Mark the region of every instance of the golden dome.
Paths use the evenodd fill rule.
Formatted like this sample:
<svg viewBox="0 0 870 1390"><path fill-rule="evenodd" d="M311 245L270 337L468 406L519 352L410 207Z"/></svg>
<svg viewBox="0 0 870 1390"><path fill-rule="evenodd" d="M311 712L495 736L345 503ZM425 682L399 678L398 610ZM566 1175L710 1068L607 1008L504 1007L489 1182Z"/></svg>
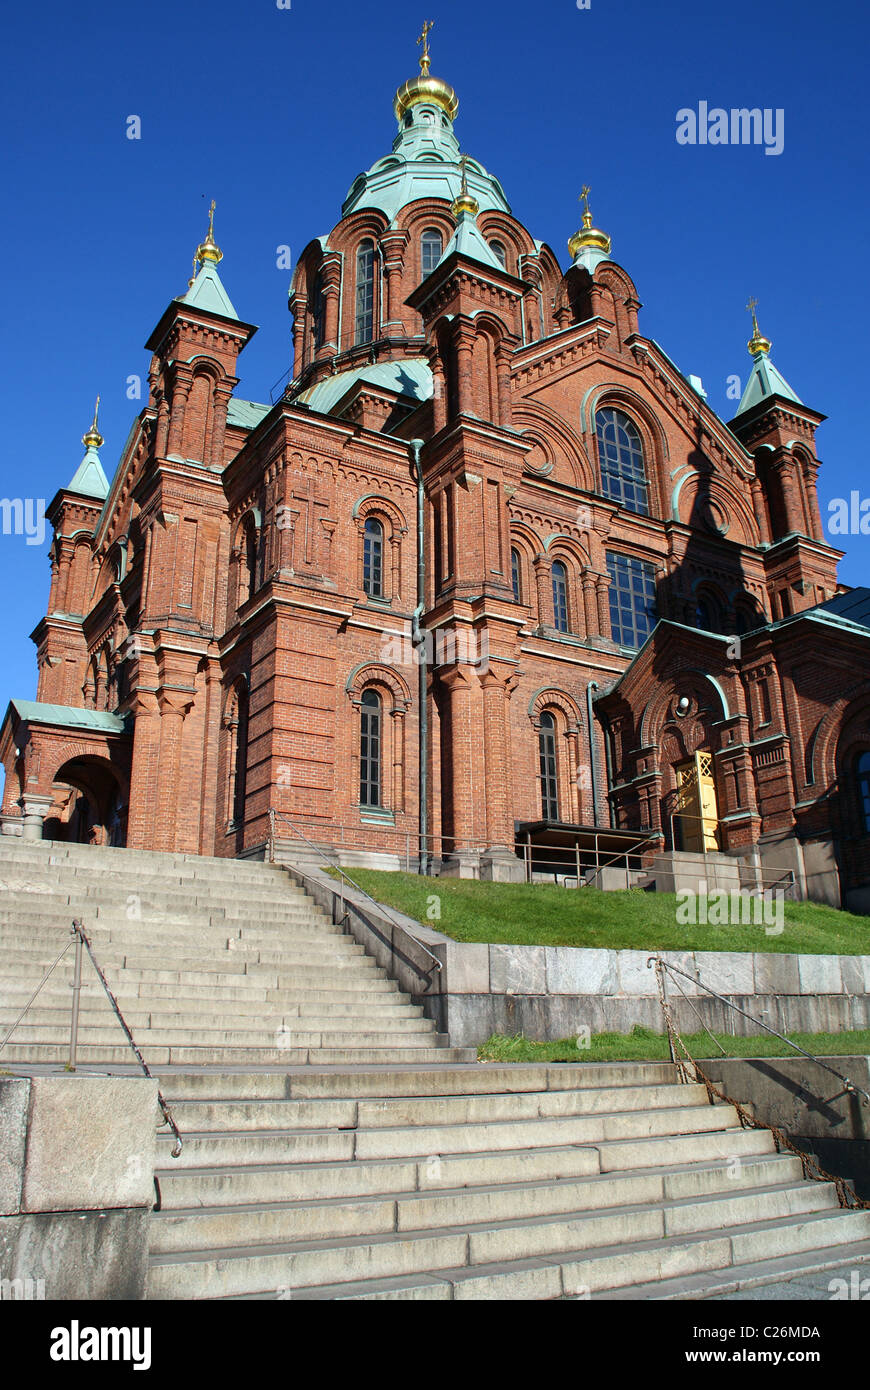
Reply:
<svg viewBox="0 0 870 1390"><path fill-rule="evenodd" d="M472 217L476 217L480 210L479 202L466 191L458 196L451 206L451 211L453 216L457 221L462 213L470 213Z"/></svg>
<svg viewBox="0 0 870 1390"><path fill-rule="evenodd" d="M104 441L97 428L98 414L100 399L99 394L96 401L93 423L90 428L82 438L82 442L86 448L94 447L98 449L103 445Z"/></svg>
<svg viewBox="0 0 870 1390"><path fill-rule="evenodd" d="M752 315L753 327L753 334L747 345L750 355L754 357L762 353L769 353L771 348L771 342L760 332L755 311L758 301L751 297L746 307Z"/></svg>
<svg viewBox="0 0 870 1390"><path fill-rule="evenodd" d="M463 213L467 213L476 218L480 210L480 204L469 191L467 180L467 155L463 154L460 158L461 178L461 188L459 194L451 206L451 211L454 218L457 222Z"/></svg>
<svg viewBox="0 0 870 1390"><path fill-rule="evenodd" d="M452 120L456 117L459 105L458 98L453 88L447 83L437 78L422 75L404 83L397 91L394 104L394 109L397 119L401 120L409 108L416 104L429 103L436 105Z"/></svg>
<svg viewBox="0 0 870 1390"><path fill-rule="evenodd" d="M212 199L209 216L209 226L206 238L198 247L196 253L196 260L201 264L210 262L216 265L223 257L223 253L214 241L213 228L214 213L216 205Z"/></svg>
<svg viewBox="0 0 870 1390"><path fill-rule="evenodd" d="M585 205L585 211L582 220L582 228L569 239L568 246L571 257L575 259L581 250L588 247L601 252L605 255L610 255L612 243L609 235L593 226L592 214L589 210L588 201L590 189L585 185L580 196Z"/></svg>
<svg viewBox="0 0 870 1390"><path fill-rule="evenodd" d="M429 75L430 59L428 44L428 35L434 23L426 20L421 34L417 41L423 45L423 51L420 60L420 76L407 81L397 90L394 103L394 109L397 120L401 121L408 109L417 104L430 103L439 107L451 121L455 119L459 105L458 98L453 88L442 80Z"/></svg>

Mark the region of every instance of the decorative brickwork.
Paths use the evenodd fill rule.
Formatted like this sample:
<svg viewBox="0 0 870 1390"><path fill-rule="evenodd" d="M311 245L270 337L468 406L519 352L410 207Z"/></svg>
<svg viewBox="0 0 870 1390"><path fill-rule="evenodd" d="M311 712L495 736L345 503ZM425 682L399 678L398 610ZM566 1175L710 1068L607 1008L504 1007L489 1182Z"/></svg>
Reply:
<svg viewBox="0 0 870 1390"><path fill-rule="evenodd" d="M680 763L708 753L718 802L718 847L743 851L776 834L834 840L844 886L870 885L870 839L858 804L854 766L870 742L867 628L829 616L839 554L824 541L816 490L815 428L825 418L786 395L769 394L725 425L638 324L638 291L587 214L569 271L509 212L499 183L472 159L460 166L449 101L418 101L402 111L389 184L389 160L356 179L336 228L305 247L290 288L295 364L287 390L270 408L235 399L237 357L256 330L236 317L215 270L221 253L206 241L190 294L171 302L151 337L150 392L105 499L60 490L47 512L55 531L48 612L36 630L40 703L118 715L121 731L90 730L77 761L63 749L63 715L9 713L0 745L7 772L4 817L14 820L24 794L54 796L53 834L80 834L70 787L89 802L88 835L125 835L129 846L231 856L263 851L273 810L316 843L416 863L420 845L420 656L425 653L427 851L447 866L513 850L518 824L542 820L541 719L551 713L560 822L637 828L670 847ZM424 582L418 597L417 463L412 440L422 441ZM652 630L638 655L613 639Z"/></svg>

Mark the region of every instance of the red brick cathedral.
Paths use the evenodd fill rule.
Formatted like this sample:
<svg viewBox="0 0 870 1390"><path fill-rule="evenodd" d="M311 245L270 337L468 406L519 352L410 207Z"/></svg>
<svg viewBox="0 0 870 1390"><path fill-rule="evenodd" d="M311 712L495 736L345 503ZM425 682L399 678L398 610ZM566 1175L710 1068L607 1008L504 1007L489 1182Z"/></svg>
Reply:
<svg viewBox="0 0 870 1390"><path fill-rule="evenodd" d="M353 181L335 227L306 246L292 279L294 374L270 405L237 398L237 358L256 330L238 316L221 277L212 220L188 292L170 302L150 337L149 402L134 422L110 485L102 468L96 417L78 470L46 510L54 531L48 611L35 630L39 675L37 702L11 701L2 727L3 833L225 856L327 850L343 862L520 878L535 864L589 864L633 845L642 856L677 850L740 855L795 874L799 892L870 909L870 592L837 587L838 552L825 542L816 493L818 412L804 405L777 370L753 313L751 369L735 418L726 425L638 322L638 292L586 207L567 266L515 218L499 180L458 145L454 89L430 75L425 43L420 73L396 92L393 148Z"/></svg>

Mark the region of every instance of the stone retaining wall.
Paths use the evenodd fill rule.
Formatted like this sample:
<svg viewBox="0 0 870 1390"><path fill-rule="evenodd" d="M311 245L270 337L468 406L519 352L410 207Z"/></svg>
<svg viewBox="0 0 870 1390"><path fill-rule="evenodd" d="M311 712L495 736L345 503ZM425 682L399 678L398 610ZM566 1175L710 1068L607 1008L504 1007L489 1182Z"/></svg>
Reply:
<svg viewBox="0 0 870 1390"><path fill-rule="evenodd" d="M159 1116L156 1081L135 1077L73 1076L0 1077L0 1298L44 1298L48 1300L143 1299L148 1249L148 1219L155 1200L154 1163Z"/></svg>

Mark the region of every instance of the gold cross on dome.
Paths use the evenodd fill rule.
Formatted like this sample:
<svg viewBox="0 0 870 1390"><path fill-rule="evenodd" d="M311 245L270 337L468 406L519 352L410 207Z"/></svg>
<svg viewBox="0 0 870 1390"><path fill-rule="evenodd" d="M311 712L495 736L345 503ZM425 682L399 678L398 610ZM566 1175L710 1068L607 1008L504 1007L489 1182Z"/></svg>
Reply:
<svg viewBox="0 0 870 1390"><path fill-rule="evenodd" d="M424 21L423 28L421 34L417 40L417 44L423 43L423 57L429 57L428 34L434 26L434 21Z"/></svg>
<svg viewBox="0 0 870 1390"><path fill-rule="evenodd" d="M584 185L581 191L578 201L582 201L584 203L585 213L589 215L589 206L588 201L591 190L588 185Z"/></svg>
<svg viewBox="0 0 870 1390"><path fill-rule="evenodd" d="M747 311L751 313L754 323L756 318L755 312L759 301L751 296L746 306Z"/></svg>

